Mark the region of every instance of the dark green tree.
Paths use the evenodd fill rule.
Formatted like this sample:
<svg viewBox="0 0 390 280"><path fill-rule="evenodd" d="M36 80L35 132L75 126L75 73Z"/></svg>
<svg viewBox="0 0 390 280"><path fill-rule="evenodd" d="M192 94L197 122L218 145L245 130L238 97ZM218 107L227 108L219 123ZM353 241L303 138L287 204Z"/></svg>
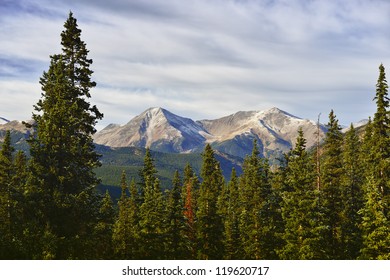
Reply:
<svg viewBox="0 0 390 280"><path fill-rule="evenodd" d="M343 167L343 157L342 153L343 139L341 128L335 115L332 109L329 115L329 121L327 125L328 130L326 134L322 158L321 191L321 197L320 199L323 212L323 218L322 223L327 230L324 236L324 249L326 252L323 258L336 259L342 259L343 257L341 238L341 233L342 215L344 203L342 195L342 175L344 174Z"/></svg>
<svg viewBox="0 0 390 280"><path fill-rule="evenodd" d="M121 177L121 196L118 202L118 208L119 210L117 218L114 224L113 233L113 242L115 257L119 259L136 259L138 255L137 245L139 236L138 237L139 210L137 189L134 181L131 182L130 187L130 197L129 194L129 190L126 179L126 174L123 170Z"/></svg>
<svg viewBox="0 0 390 280"><path fill-rule="evenodd" d="M383 64L379 65L379 77L376 86L376 95L374 99L376 101L377 109L372 122L366 130L364 141L364 149L368 152L364 167L366 171L365 173L366 179L363 188L365 195L365 201L364 206L360 212L363 220L361 227L363 232L363 247L361 251L361 258L366 259L389 259L389 217L390 209L389 210L390 197L390 122L388 88Z"/></svg>
<svg viewBox="0 0 390 280"><path fill-rule="evenodd" d="M390 202L390 160L389 162L390 154L390 117L389 106L388 87L384 67L382 63L379 68L380 71L378 81L376 85L376 95L374 99L376 101L377 109L373 119L373 131L372 138L371 155L374 161L373 168L374 176L378 188L383 197L385 208L385 215L388 215Z"/></svg>
<svg viewBox="0 0 390 280"><path fill-rule="evenodd" d="M241 205L240 224L240 229L241 245L243 249L243 259L272 259L276 258L276 254L274 244L278 243L275 238L274 219L273 213L274 209L273 204L274 203L271 185L271 173L267 159L260 158L260 153L255 139L253 146L252 154L245 159L243 167L243 173L240 179L240 192L239 197Z"/></svg>
<svg viewBox="0 0 390 280"><path fill-rule="evenodd" d="M154 163L154 160L151 154L150 149L151 148L146 148L146 150L144 158L144 163L142 168L140 169L139 174L140 181L139 186L139 191L138 189L140 202L141 203L143 202L144 192L147 184L153 184L153 183L156 178L157 170Z"/></svg>
<svg viewBox="0 0 390 280"><path fill-rule="evenodd" d="M91 240L95 244L91 244L91 248L95 249L91 252L91 256L94 259L112 259L114 255L113 244L113 229L115 216L115 212L110 194L107 190L101 204L99 211L99 215L98 222L95 227Z"/></svg>
<svg viewBox="0 0 390 280"><path fill-rule="evenodd" d="M51 62L48 71L43 73L40 83L42 87L42 97L34 107L33 120L34 133L29 140L31 154L29 184L33 186L30 190L35 192L35 198L39 200L34 211L39 215L34 220L40 220L40 228L47 228L51 235L57 236L60 243L57 247L56 252L52 254L55 258L87 258L83 252L89 251L85 246L95 224L99 207L99 202L94 188L99 181L95 175L94 169L100 165L99 156L95 151L92 136L96 131L94 127L103 116L95 106L91 106L87 99L91 97L90 91L96 84L90 79L93 71L89 68L93 61L87 58L89 52L86 48L86 44L80 39L81 31L77 25L77 21L71 12L64 25L65 29L61 34L62 54L51 55Z"/></svg>
<svg viewBox="0 0 390 280"><path fill-rule="evenodd" d="M14 149L11 144L11 140L10 131L7 131L4 140L3 144L0 151L0 259L6 259L13 258L14 251L13 244L13 224L15 217L12 215L14 203L12 195L14 191L14 188L12 184L13 174L14 169L13 166L13 156L12 156Z"/></svg>
<svg viewBox="0 0 390 280"><path fill-rule="evenodd" d="M278 251L281 259L296 259L300 260L309 259L321 259L319 233L318 223L319 219L318 214L318 197L315 192L316 178L315 166L306 149L306 140L304 137L302 129L299 129L295 147L288 156L288 165L285 169L286 186L282 194L283 201L282 206L282 216L284 221L285 229L283 236L285 247Z"/></svg>
<svg viewBox="0 0 390 280"><path fill-rule="evenodd" d="M144 201L140 207L140 220L139 224L140 238L140 252L139 259L165 259L166 257L165 245L166 241L166 226L164 218L166 217L166 209L165 200L162 191L161 191L159 179L155 178L154 181L146 180L146 185L144 191Z"/></svg>
<svg viewBox="0 0 390 280"><path fill-rule="evenodd" d="M380 260L390 260L390 221L385 215L385 207L382 194L378 188L376 181L372 176L367 179L365 187L365 205L359 212L362 216L362 221L361 226L363 233L363 245L359 259Z"/></svg>
<svg viewBox="0 0 390 280"><path fill-rule="evenodd" d="M167 211L167 229L166 236L167 234L166 250L168 259L186 259L188 255L187 252L187 247L188 241L185 234L186 226L186 220L184 214L184 204L182 198L181 191L182 185L179 173L176 169L173 180L173 185L172 189L168 192Z"/></svg>
<svg viewBox="0 0 390 280"><path fill-rule="evenodd" d="M195 259L197 256L197 250L196 227L197 198L198 197L199 185L199 181L191 166L187 164L184 170L184 175L182 191L182 198L184 205L183 213L185 221L184 237L184 241L186 241L187 253L186 258L191 259Z"/></svg>
<svg viewBox="0 0 390 280"><path fill-rule="evenodd" d="M342 198L343 204L341 228L342 258L345 259L356 259L359 255L362 244L362 235L360 227L361 222L361 218L358 212L363 206L363 193L362 189L364 178L363 173L364 175L363 163L361 159L361 142L356 132L355 128L351 124L349 131L345 134L343 150L343 173L341 178L342 190Z"/></svg>
<svg viewBox="0 0 390 280"><path fill-rule="evenodd" d="M224 184L224 180L219 162L215 158L214 152L209 144L206 146L202 155L203 159L201 174L202 180L200 187L196 213L197 223L198 256L199 259L222 259L223 255L223 221L221 216L218 211L218 198Z"/></svg>
<svg viewBox="0 0 390 280"><path fill-rule="evenodd" d="M239 191L238 188L239 184L237 175L235 169L233 168L231 175L230 181L225 187L220 197L221 199L220 203L223 210L221 212L224 218L224 249L225 247L224 259L232 259L232 260L240 258L240 243L239 222L240 204L238 199L239 195Z"/></svg>

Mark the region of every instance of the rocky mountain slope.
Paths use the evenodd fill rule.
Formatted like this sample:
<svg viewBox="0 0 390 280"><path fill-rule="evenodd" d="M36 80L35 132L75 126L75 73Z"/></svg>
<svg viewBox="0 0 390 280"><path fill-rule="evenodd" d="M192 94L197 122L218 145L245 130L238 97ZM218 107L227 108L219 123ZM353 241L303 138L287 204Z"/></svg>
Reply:
<svg viewBox="0 0 390 280"><path fill-rule="evenodd" d="M29 136L30 132L23 123L24 122L13 120L15 121L8 121L7 119L0 117L0 146L5 136L7 130L9 130L11 134L11 142L13 146L17 149L28 151L28 146L26 140Z"/></svg>
<svg viewBox="0 0 390 280"><path fill-rule="evenodd" d="M206 142L206 137L210 137L201 125L190 119L178 116L162 108L150 108L124 125L122 126L111 124L95 135L94 140L97 144L115 147L149 147L153 150L163 152L185 153L195 150L202 146Z"/></svg>
<svg viewBox="0 0 390 280"><path fill-rule="evenodd" d="M317 124L313 121L299 118L277 108L261 111L238 112L232 115L213 120L194 121L188 118L178 116L162 108L150 108L124 125L111 124L95 135L94 140L98 144L114 147L149 147L153 150L165 152L185 153L202 151L206 143L210 143L218 151L236 156L243 157L251 152L253 140L257 139L262 155L269 157L275 157L291 149L296 139L298 130L301 126L307 139L308 149L316 143ZM320 124L320 140L324 137L326 130L324 126Z"/></svg>

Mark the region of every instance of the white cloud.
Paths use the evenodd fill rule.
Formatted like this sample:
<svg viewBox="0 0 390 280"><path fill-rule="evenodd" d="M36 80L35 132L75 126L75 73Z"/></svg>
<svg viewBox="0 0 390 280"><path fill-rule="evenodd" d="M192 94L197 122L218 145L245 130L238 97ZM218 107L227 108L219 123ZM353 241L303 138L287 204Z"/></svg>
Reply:
<svg viewBox="0 0 390 280"><path fill-rule="evenodd" d="M325 115L333 108L342 122L346 123L364 118L373 113L372 97L375 93L375 85L378 73L378 67L381 62L390 69L390 39L388 31L390 27L390 2L382 0L330 1L266 0L228 1L217 0L181 1L177 0L91 1L51 1L49 6L45 1L25 0L23 9L19 7L12 16L1 18L0 40L5 43L0 46L1 73L11 73L14 80L31 82L31 77L38 77L49 63L48 55L59 52L60 46L60 33L69 10L73 11L93 60L94 78L98 83L93 100L105 115L102 125L112 122L125 123L133 116L152 106L162 106L176 113L197 119L219 117L240 110L253 110L276 106L302 117L315 118L320 111ZM36 69L27 68L31 75L7 62L11 57L31 62ZM35 93L23 102L36 103ZM50 7L47 16L42 11L45 7ZM0 110L6 108L1 103ZM11 91L8 85L5 91Z"/></svg>

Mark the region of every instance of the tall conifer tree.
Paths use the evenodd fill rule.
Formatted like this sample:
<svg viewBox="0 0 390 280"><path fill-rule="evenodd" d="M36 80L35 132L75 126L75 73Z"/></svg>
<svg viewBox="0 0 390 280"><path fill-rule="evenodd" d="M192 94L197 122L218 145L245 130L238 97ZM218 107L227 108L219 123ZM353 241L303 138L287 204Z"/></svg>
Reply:
<svg viewBox="0 0 390 280"><path fill-rule="evenodd" d="M324 258L334 259L338 259L342 258L341 233L342 213L344 204L342 198L342 191L343 159L342 154L343 136L335 114L332 109L329 115L328 130L326 134L323 151L322 178L321 197L320 199L322 208L324 213L322 222L327 230L324 237L324 248L327 252L325 253Z"/></svg>
<svg viewBox="0 0 390 280"><path fill-rule="evenodd" d="M44 73L40 81L42 88L42 97L34 107L33 120L34 133L29 141L32 159L30 164L31 174L29 184L35 186L35 190L40 196L40 206L44 209L36 209L36 212L43 212L42 226L49 228L51 233L58 237L61 242L57 247L54 257L59 258L74 258L83 257L84 246L88 243L83 241L83 238L87 238L94 223L94 216L93 211L98 211L94 188L98 182L93 169L100 166L99 156L94 150L92 136L96 131L94 127L103 116L95 106L91 106L86 100L91 97L90 90L97 84L90 79L93 71L89 68L93 61L88 58L88 51L85 44L81 39L81 32L71 12L64 25L64 30L61 35L62 54L51 55L51 63L48 71Z"/></svg>
<svg viewBox="0 0 390 280"><path fill-rule="evenodd" d="M4 140L3 144L0 151L0 259L5 259L13 257L13 248L12 244L13 234L13 219L17 217L12 217L13 203L14 205L12 194L14 192L12 183L13 173L13 158L12 154L14 150L11 144L11 140L10 131L7 131Z"/></svg>
<svg viewBox="0 0 390 280"><path fill-rule="evenodd" d="M389 231L390 211L389 207L390 203L390 120L389 106L388 89L384 66L381 63L379 67L379 77L376 86L376 95L374 99L376 101L377 109L372 122L366 131L364 148L368 151L366 165L366 181L363 188L365 195L365 203L363 208L360 212L362 216L363 246L361 253L361 258L366 259L390 259L389 247Z"/></svg>
<svg viewBox="0 0 390 280"><path fill-rule="evenodd" d="M201 174L203 180L200 186L198 201L198 208L196 213L197 221L197 237L199 249L198 254L198 258L203 259L221 259L223 256L223 221L221 216L218 212L217 202L220 193L224 184L224 181L219 162L215 159L214 152L209 144L207 144L202 155L203 159Z"/></svg>
<svg viewBox="0 0 390 280"><path fill-rule="evenodd" d="M296 259L300 260L307 259L319 259L322 257L320 253L320 245L318 225L318 198L315 192L316 180L315 166L306 149L306 140L304 137L302 129L300 127L294 150L290 153L285 177L287 186L282 194L283 202L282 215L285 225L285 231L283 235L283 239L285 244L284 248L279 251L279 254L282 259Z"/></svg>
<svg viewBox="0 0 390 280"><path fill-rule="evenodd" d="M341 236L342 248L343 252L341 257L344 259L355 259L359 256L359 252L362 245L362 235L360 227L361 218L358 212L363 206L363 193L362 188L364 177L364 172L361 157L361 142L352 123L349 130L345 135L343 150L343 162L342 187L343 209L342 213Z"/></svg>

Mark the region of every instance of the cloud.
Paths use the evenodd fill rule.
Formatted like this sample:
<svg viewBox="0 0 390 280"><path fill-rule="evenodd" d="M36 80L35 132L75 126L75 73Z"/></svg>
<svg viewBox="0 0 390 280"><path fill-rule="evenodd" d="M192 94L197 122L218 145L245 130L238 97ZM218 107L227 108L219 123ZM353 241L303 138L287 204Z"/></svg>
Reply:
<svg viewBox="0 0 390 280"><path fill-rule="evenodd" d="M205 1L154 0L112 1L91 0L49 1L28 0L5 5L0 11L3 16L8 10L12 10L12 16L1 17L0 39L3 43L0 47L0 72L3 80L11 74L13 80L28 81L40 75L48 66L50 54L60 52L60 33L69 10L73 11L93 60L94 78L98 83L93 100L106 115L102 125L112 122L125 123L133 116L152 106L162 106L176 113L197 119L220 117L241 110L258 110L275 106L305 118L316 118L320 111L325 115L333 108L343 124L364 118L373 113L374 107L371 101L374 94L379 64L390 65L390 38L388 31L390 27L390 2L382 0L331 1L265 0L227 1L219 0ZM33 105L37 101L30 98Z"/></svg>

